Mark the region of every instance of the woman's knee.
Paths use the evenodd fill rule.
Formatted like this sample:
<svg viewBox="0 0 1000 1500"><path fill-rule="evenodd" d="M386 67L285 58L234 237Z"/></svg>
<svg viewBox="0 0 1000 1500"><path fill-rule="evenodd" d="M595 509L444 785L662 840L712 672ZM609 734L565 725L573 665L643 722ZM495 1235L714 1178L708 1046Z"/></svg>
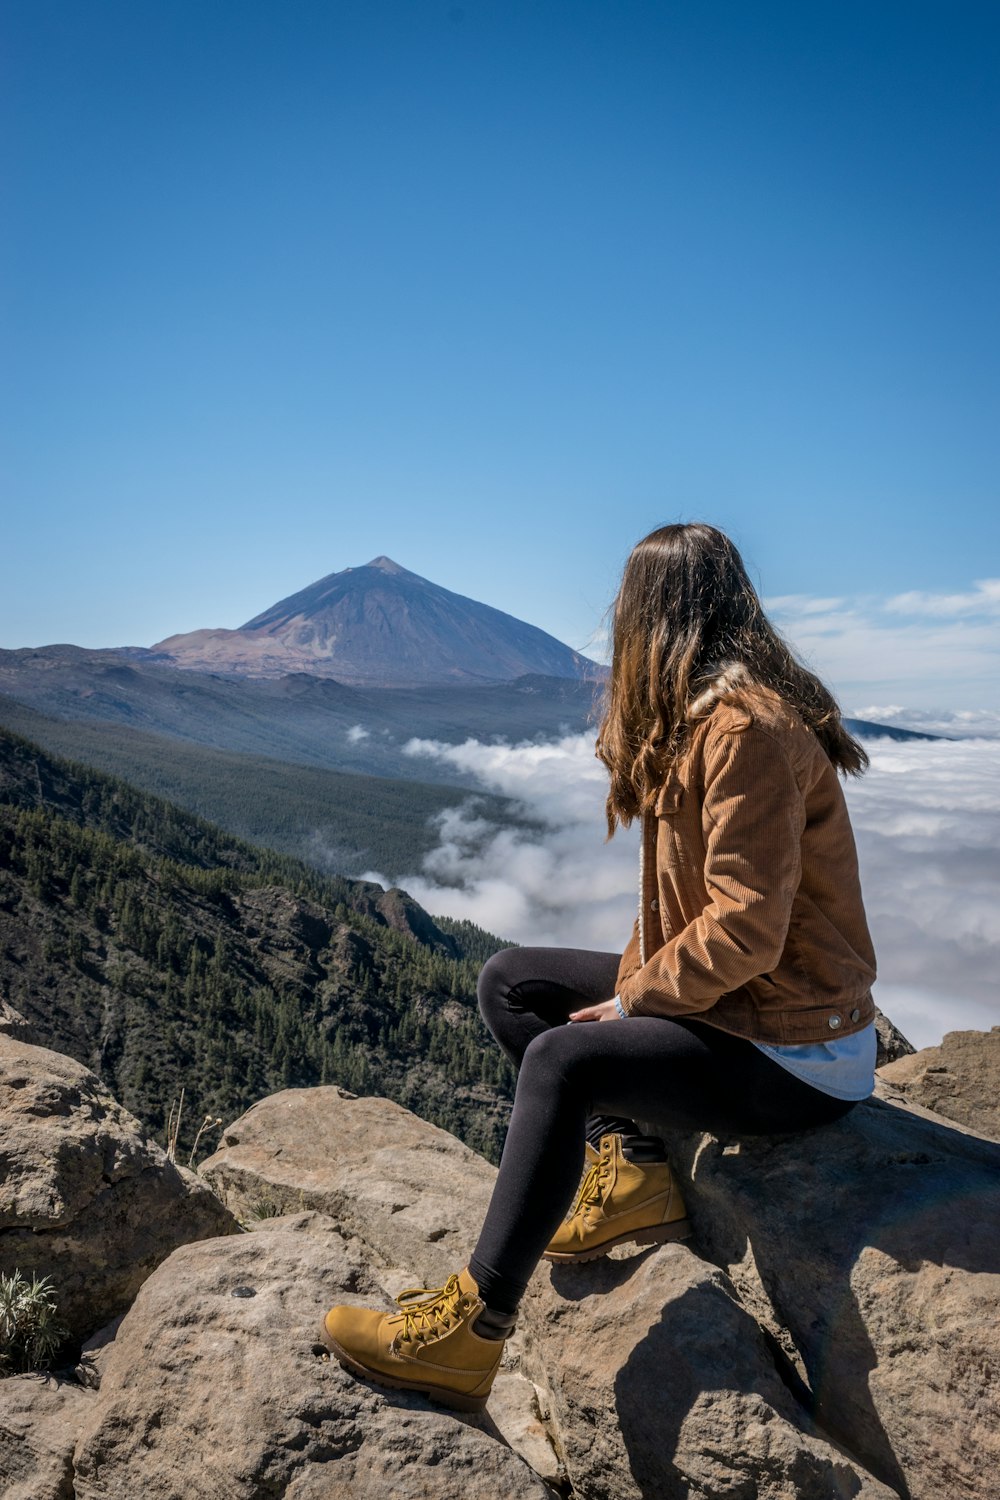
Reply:
<svg viewBox="0 0 1000 1500"><path fill-rule="evenodd" d="M477 982L477 996L480 1013L485 1022L489 1027L491 1018L501 1006L505 1006L512 985L511 966L511 956L519 951L515 948L509 948L497 952L488 959L480 971Z"/></svg>
<svg viewBox="0 0 1000 1500"><path fill-rule="evenodd" d="M521 1076L527 1074L529 1079L543 1080L547 1087L588 1089L591 1070L590 1048L585 1045L586 1040L579 1035L583 1025L566 1024L549 1029L534 1037L526 1049L522 1063Z"/></svg>

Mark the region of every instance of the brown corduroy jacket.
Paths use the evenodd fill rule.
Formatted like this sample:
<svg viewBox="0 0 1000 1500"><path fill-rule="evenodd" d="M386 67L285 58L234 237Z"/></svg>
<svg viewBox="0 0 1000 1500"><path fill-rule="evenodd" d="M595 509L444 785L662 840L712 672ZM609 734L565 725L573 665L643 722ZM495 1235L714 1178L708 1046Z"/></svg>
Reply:
<svg viewBox="0 0 1000 1500"><path fill-rule="evenodd" d="M875 958L862 903L855 844L840 780L818 739L791 708L776 700L747 707L722 700L695 723L685 759L660 789L653 811L643 816L639 916L619 968L617 991L626 1015L690 1016L742 1037L780 1045L824 1041L860 1030L875 1017L870 988L875 976Z"/></svg>

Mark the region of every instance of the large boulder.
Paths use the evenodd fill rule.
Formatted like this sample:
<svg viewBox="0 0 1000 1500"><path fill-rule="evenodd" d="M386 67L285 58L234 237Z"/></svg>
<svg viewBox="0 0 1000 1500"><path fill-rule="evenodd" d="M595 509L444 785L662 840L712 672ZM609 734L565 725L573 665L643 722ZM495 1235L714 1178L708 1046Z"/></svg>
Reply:
<svg viewBox="0 0 1000 1500"><path fill-rule="evenodd" d="M185 1246L174 1253L145 1283L103 1363L100 1387L76 1450L72 1492L76 1500L170 1500L273 1500L439 1500L554 1499L554 1493L499 1436L488 1415L470 1419L442 1410L419 1397L388 1391L350 1376L316 1344L321 1315L333 1301L392 1307L366 1246L343 1237L330 1221L309 1213L262 1222L258 1232Z"/></svg>
<svg viewBox="0 0 1000 1500"><path fill-rule="evenodd" d="M468 1262L497 1177L495 1168L453 1136L383 1098L359 1097L337 1086L282 1091L259 1102L224 1131L222 1147L202 1164L200 1172L245 1224L267 1222L272 1216L314 1209L348 1237L364 1245L368 1263L379 1271L393 1295L411 1285L437 1286ZM537 1389L518 1372L520 1347L516 1336L509 1346L491 1398L490 1414L508 1442L547 1480L560 1481L564 1473L540 1418Z"/></svg>
<svg viewBox="0 0 1000 1500"><path fill-rule="evenodd" d="M885 1483L911 1500L983 1500L995 1492L1000 1449L1000 1146L898 1106L873 1099L832 1125L795 1135L736 1139L660 1128L682 1177L698 1244L732 1279L743 1305L797 1367L820 1424Z"/></svg>
<svg viewBox="0 0 1000 1500"><path fill-rule="evenodd" d="M260 1101L224 1131L221 1148L201 1165L200 1174L244 1222L263 1216L313 1209L328 1215L343 1231L358 1235L384 1265L401 1267L433 1286L467 1263L488 1205L496 1172L490 1164L447 1132L424 1121L401 1106L381 1098L361 1098L337 1086L286 1090Z"/></svg>
<svg viewBox="0 0 1000 1500"><path fill-rule="evenodd" d="M239 1227L233 1217L194 1174L176 1168L92 1072L67 1056L14 1039L0 1034L0 1272L50 1277L61 1323L79 1341L129 1306L143 1281L175 1248L185 1242L231 1232Z"/></svg>
<svg viewBox="0 0 1000 1500"><path fill-rule="evenodd" d="M25 1419L24 1381L0 1382L14 1393L0 1410L0 1471L19 1500L158 1500L383 1499L567 1494L594 1500L986 1500L1000 1459L1000 1255L1000 1145L902 1106L873 1100L826 1129L753 1140L663 1130L684 1182L696 1240L655 1249L622 1247L602 1262L538 1269L486 1414L465 1418L350 1377L314 1343L321 1312L334 1300L384 1307L405 1286L438 1284L467 1261L495 1180L494 1168L449 1136L391 1103L325 1088L273 1095L230 1127L205 1172L255 1232L185 1244L149 1275L119 1328L103 1329L79 1365L90 1387L63 1399L58 1381L37 1388L38 1431ZM47 1200L56 1238L117 1184L170 1175L148 1145L112 1131L118 1108L79 1065L56 1058L44 1089L21 1061L0 1093L15 1131L8 1199L39 1217ZM69 1153L110 1163L107 1184L57 1172L59 1138ZM25 1134L50 1131L48 1178L26 1169ZM192 1189L177 1172L176 1213Z"/></svg>
<svg viewBox="0 0 1000 1500"><path fill-rule="evenodd" d="M605 1269L588 1266L538 1271L523 1309L520 1330L508 1346L508 1364L488 1409L510 1442L539 1469L550 1451L540 1437L541 1415L579 1497L696 1496L741 1497L756 1492L760 1500L781 1500L801 1494L803 1500L844 1494L880 1500L892 1494L813 1433L809 1418L778 1379L771 1351L752 1318L738 1306L730 1279L686 1246ZM392 1292L421 1279L434 1286L465 1263L479 1232L496 1174L490 1165L446 1134L385 1099L359 1099L337 1088L286 1091L260 1102L224 1133L223 1146L201 1169L238 1213L315 1208L365 1247L366 1263ZM697 1343L682 1335L680 1354L669 1334L672 1323L699 1326ZM643 1447L642 1430L650 1431L650 1400L655 1401L655 1438Z"/></svg>
<svg viewBox="0 0 1000 1500"><path fill-rule="evenodd" d="M590 1263L546 1269L533 1283L527 1305L529 1336L525 1365L549 1396L553 1424L575 1496L582 1500L740 1500L751 1496L758 1500L895 1500L897 1491L875 1480L861 1465L817 1432L779 1374L774 1355L758 1325L738 1300L730 1277L685 1246L676 1243L653 1251L632 1251Z"/></svg>
<svg viewBox="0 0 1000 1500"><path fill-rule="evenodd" d="M940 1045L902 1056L880 1068L880 1080L909 1105L916 1104L953 1120L981 1135L1000 1141L1000 1025L988 1032L966 1031L946 1033Z"/></svg>

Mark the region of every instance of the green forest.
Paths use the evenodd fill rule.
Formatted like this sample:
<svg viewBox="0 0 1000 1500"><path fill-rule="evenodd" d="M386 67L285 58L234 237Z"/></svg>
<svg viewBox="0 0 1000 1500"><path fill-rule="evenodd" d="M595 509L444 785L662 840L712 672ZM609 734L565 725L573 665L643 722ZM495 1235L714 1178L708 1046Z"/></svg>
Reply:
<svg viewBox="0 0 1000 1500"><path fill-rule="evenodd" d="M492 1160L498 1159L513 1091L513 1073L480 1020L474 997L481 962L505 944L469 923L434 922L403 894L319 872L290 857L237 840L203 820L113 777L55 758L21 737L0 730L0 982L3 996L29 1020L40 1043L68 1053L93 1068L162 1143L169 1115L185 1091L178 1157L185 1161L205 1117L228 1123L258 1098L282 1088L336 1083L356 1093L385 1095L449 1130ZM215 1125L205 1132L200 1150L211 1150L219 1134Z"/></svg>
<svg viewBox="0 0 1000 1500"><path fill-rule="evenodd" d="M493 823L514 824L523 821L524 814L506 798L458 787L383 775L368 775L207 746L117 724L69 721L43 715L0 693L0 724L52 752L78 761L198 815L239 838L289 854L317 868L356 874L375 869L394 879L419 869L422 859L439 841L433 816L475 798L477 813Z"/></svg>

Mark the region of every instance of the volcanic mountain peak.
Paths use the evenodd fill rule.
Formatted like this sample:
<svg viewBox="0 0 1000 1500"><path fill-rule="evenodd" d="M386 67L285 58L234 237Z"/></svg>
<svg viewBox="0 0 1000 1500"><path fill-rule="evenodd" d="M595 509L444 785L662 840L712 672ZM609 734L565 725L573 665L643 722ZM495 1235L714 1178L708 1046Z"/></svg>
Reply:
<svg viewBox="0 0 1000 1500"><path fill-rule="evenodd" d="M303 672L356 685L404 687L501 682L531 674L580 680L602 677L603 669L541 630L499 610L450 591L410 571L382 553L363 566L332 573L277 602L236 630L199 631L167 638L152 649L184 668L260 678Z"/></svg>

